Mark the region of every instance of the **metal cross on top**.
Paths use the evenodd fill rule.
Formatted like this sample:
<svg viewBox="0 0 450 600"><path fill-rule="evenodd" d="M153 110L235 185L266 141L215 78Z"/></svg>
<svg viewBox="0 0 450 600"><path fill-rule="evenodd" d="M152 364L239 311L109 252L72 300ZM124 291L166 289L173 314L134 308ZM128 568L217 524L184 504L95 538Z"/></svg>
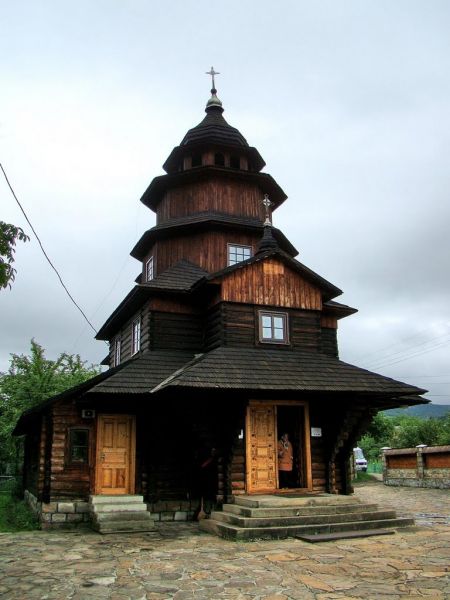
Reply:
<svg viewBox="0 0 450 600"><path fill-rule="evenodd" d="M266 216L264 225L271 225L270 212L270 208L273 204L270 200L268 194L266 193L263 198L262 203L264 206L266 210Z"/></svg>
<svg viewBox="0 0 450 600"><path fill-rule="evenodd" d="M205 73L206 74L211 76L212 80L212 89L215 89L215 81L214 76L220 74L219 72L215 72L213 66L212 66L210 71Z"/></svg>

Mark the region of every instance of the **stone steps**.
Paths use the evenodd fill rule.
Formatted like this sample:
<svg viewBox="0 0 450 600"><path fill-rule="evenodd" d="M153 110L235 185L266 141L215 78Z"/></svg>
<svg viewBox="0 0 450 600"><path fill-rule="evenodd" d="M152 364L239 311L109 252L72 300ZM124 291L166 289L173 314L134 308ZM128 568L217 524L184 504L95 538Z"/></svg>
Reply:
<svg viewBox="0 0 450 600"><path fill-rule="evenodd" d="M143 496L132 495L122 496L103 496L91 496L89 502L92 518L92 528L101 533L143 532L152 531L155 527L153 517L147 509L147 505L143 502Z"/></svg>
<svg viewBox="0 0 450 600"><path fill-rule="evenodd" d="M397 518L394 510L378 508L377 504L363 504L355 497L328 495L319 496L290 497L269 496L238 496L234 504L225 504L222 511L214 511L209 519L200 522L200 529L232 540L243 540L280 538L304 536L322 536L322 541L334 536L348 537L343 534L352 531L352 536L368 534L373 535L373 531L398 528L415 524L412 519Z"/></svg>

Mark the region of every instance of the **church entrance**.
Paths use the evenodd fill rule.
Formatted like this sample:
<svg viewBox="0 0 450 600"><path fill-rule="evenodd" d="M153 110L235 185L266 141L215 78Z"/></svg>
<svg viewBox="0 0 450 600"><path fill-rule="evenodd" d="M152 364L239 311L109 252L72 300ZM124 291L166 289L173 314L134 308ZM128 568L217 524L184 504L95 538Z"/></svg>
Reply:
<svg viewBox="0 0 450 600"><path fill-rule="evenodd" d="M277 491L302 490L310 490L312 485L308 407L306 403L291 401L251 401L247 409L246 432L246 489L248 493L268 493Z"/></svg>

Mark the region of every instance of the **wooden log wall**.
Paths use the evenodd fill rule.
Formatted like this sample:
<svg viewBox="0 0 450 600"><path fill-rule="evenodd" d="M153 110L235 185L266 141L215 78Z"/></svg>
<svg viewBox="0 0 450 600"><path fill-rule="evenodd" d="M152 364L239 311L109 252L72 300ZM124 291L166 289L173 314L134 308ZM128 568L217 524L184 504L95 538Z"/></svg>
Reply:
<svg viewBox="0 0 450 600"><path fill-rule="evenodd" d="M159 349L170 349L202 351L203 342L203 326L201 318L197 315L151 311L149 315L150 349L154 350Z"/></svg>
<svg viewBox="0 0 450 600"><path fill-rule="evenodd" d="M323 327L321 329L321 351L326 354L338 358L339 355L338 350L337 331L334 329Z"/></svg>
<svg viewBox="0 0 450 600"><path fill-rule="evenodd" d="M224 176L213 175L210 179L190 183L186 183L181 186L168 190L160 202L157 209L157 224L161 223L169 219L188 216L208 211L245 217L257 218L264 222L265 210L261 202L264 193L256 184L232 179Z"/></svg>
<svg viewBox="0 0 450 600"><path fill-rule="evenodd" d="M225 301L247 303L279 307L301 308L311 310L322 310L322 302L320 290L280 261L275 259L257 262L243 269L237 269L222 279L221 294L221 299Z"/></svg>
<svg viewBox="0 0 450 600"><path fill-rule="evenodd" d="M82 419L80 411L75 404L75 400L57 402L53 408L53 439L51 461L51 476L50 501L66 499L74 499L87 500L92 490L90 484L95 455L95 432L93 419ZM69 434L70 428L88 429L89 433L90 454L88 464L69 464Z"/></svg>
<svg viewBox="0 0 450 600"><path fill-rule="evenodd" d="M222 302L212 307L208 312L205 319L205 349L210 350L221 345L230 346L241 346L254 347L259 341L258 311L261 307L256 308L252 305ZM288 315L290 348L296 348L316 351L321 348L321 342L320 313L313 311L286 309ZM266 308L270 310L271 306Z"/></svg>
<svg viewBox="0 0 450 600"><path fill-rule="evenodd" d="M156 271L159 275L168 268L183 259L187 260L212 273L220 270L228 266L228 244L250 246L255 251L261 237L260 232L250 233L235 231L225 231L211 231L174 237L169 239L158 240L149 252L148 256L154 255ZM143 269L145 269L146 258L143 263Z"/></svg>
<svg viewBox="0 0 450 600"><path fill-rule="evenodd" d="M146 304L132 317L126 321L114 337L110 340L109 349L109 365L111 368L114 364L114 341L116 337L120 337L121 343L121 362L128 360L131 356L132 347L131 343L132 339L132 324L135 319L139 317L141 318L141 334L140 351L142 352L148 350L150 346L149 329L149 315L148 304Z"/></svg>

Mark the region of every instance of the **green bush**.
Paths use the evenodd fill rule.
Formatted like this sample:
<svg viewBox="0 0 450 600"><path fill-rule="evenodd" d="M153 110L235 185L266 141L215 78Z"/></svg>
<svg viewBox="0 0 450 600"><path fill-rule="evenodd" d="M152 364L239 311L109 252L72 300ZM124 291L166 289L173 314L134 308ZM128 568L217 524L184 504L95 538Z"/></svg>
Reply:
<svg viewBox="0 0 450 600"><path fill-rule="evenodd" d="M7 492L0 494L0 532L10 532L27 531L39 529L38 519L23 500L18 500L11 490L10 494Z"/></svg>

